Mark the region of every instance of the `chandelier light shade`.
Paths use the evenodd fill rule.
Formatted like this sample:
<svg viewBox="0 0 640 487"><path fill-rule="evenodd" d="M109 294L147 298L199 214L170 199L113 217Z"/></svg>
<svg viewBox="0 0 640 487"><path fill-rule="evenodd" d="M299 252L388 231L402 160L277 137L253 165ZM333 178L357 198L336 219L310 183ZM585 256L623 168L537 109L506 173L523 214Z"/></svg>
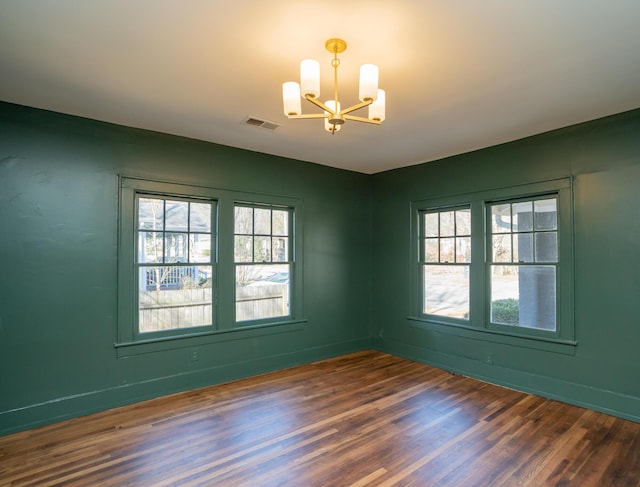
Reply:
<svg viewBox="0 0 640 487"><path fill-rule="evenodd" d="M327 131L332 133L337 132L341 129L341 124L331 124L329 120L331 113L327 111L325 111L326 118L324 120L324 127ZM333 100L329 100L325 102L326 106L331 109L335 113L340 111L340 102L337 103Z"/></svg>
<svg viewBox="0 0 640 487"><path fill-rule="evenodd" d="M284 114L291 119L310 119L319 118L324 119L324 125L326 130L333 134L339 131L344 123L348 120L380 125L384 120L386 99L384 90L378 89L378 79L379 73L378 66L371 64L365 64L360 67L359 96L360 103L342 109L338 96L338 67L340 63L338 55L346 50L347 44L343 39L333 38L326 41L325 48L334 55L331 64L333 68L334 80L333 98L323 103L318 100L320 93L320 65L317 60L306 59L301 62L300 69L300 83L288 81L283 84L283 100ZM322 110L322 113L302 114L301 99L305 99ZM350 113L368 106L368 117L356 116Z"/></svg>
<svg viewBox="0 0 640 487"><path fill-rule="evenodd" d="M385 91L381 89L377 89L377 97L375 101L369 106L369 119L380 122L384 121L385 117Z"/></svg>
<svg viewBox="0 0 640 487"><path fill-rule="evenodd" d="M301 114L301 100L300 85L295 82L287 82L283 84L283 89L284 111L287 116L293 116Z"/></svg>
<svg viewBox="0 0 640 487"><path fill-rule="evenodd" d="M368 99L376 100L377 96L378 80L378 66L371 64L363 64L360 69L359 94L359 99L363 102Z"/></svg>
<svg viewBox="0 0 640 487"><path fill-rule="evenodd" d="M300 70L301 90L302 96L310 96L316 98L320 95L320 65L318 61L310 59L306 59L301 62Z"/></svg>

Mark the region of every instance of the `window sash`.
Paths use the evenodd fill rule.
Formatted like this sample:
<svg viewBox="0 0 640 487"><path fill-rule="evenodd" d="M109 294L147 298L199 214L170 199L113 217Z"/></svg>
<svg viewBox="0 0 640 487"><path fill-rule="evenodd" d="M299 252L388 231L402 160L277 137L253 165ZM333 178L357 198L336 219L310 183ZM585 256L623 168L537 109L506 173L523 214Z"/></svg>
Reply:
<svg viewBox="0 0 640 487"><path fill-rule="evenodd" d="M239 326L245 326L257 323L264 323L279 319L292 319L292 286L294 277L294 247L292 240L295 213L293 208L274 205L248 204L236 203L234 207L234 235L235 323Z"/></svg>
<svg viewBox="0 0 640 487"><path fill-rule="evenodd" d="M422 314L458 320L468 321L470 314L470 264L423 264L422 292L423 296Z"/></svg>
<svg viewBox="0 0 640 487"><path fill-rule="evenodd" d="M555 332L557 327L557 313L558 265L542 264L525 265L513 264L490 264L489 277L490 283L487 297L488 321L490 325L518 327Z"/></svg>
<svg viewBox="0 0 640 487"><path fill-rule="evenodd" d="M468 321L470 313L470 286L469 273L471 261L471 210L469 204L455 207L433 209L419 212L420 226L419 261L422 266L420 285L421 293L421 310L422 314L454 320Z"/></svg>
<svg viewBox="0 0 640 487"><path fill-rule="evenodd" d="M486 269L488 286L486 301L488 326L524 328L556 333L558 318L558 281L560 262L558 248L558 194L553 193L521 198L511 198L485 204L487 244Z"/></svg>
<svg viewBox="0 0 640 487"><path fill-rule="evenodd" d="M468 264L471 260L471 238L470 205L420 211L420 242L419 259L422 264ZM466 223L461 215L469 214ZM432 248L432 253L426 250Z"/></svg>
<svg viewBox="0 0 640 487"><path fill-rule="evenodd" d="M135 292L134 305L137 310L134 320L134 336L147 337L171 334L178 335L198 329L213 329L215 314L214 298L215 291L212 287L215 257L215 223L216 201L155 194L135 191L135 264ZM196 242L203 237L208 237L207 252L198 253ZM168 246L170 241L175 244L176 255L171 257ZM149 260L145 252L149 246L154 254ZM147 240L150 233L152 241L150 247ZM149 215L152 221L149 229ZM201 214L198 219L198 208Z"/></svg>

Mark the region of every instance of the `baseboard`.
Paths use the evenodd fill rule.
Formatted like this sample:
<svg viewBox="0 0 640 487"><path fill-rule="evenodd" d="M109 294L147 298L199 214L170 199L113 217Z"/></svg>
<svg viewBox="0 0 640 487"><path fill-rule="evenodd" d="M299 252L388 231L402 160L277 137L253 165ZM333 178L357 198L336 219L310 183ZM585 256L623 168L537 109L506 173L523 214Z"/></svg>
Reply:
<svg viewBox="0 0 640 487"><path fill-rule="evenodd" d="M362 338L275 355L205 368L131 384L121 385L106 389L85 392L71 396L63 397L6 411L0 412L0 436L81 416L162 396L217 384L239 379L362 350L371 348L371 341L369 337Z"/></svg>
<svg viewBox="0 0 640 487"><path fill-rule="evenodd" d="M423 363L455 373L516 390L601 412L614 416L640 423L640 398L546 376L542 376L495 365L490 365L476 360L444 353L396 341L385 339L374 341L373 346L376 350Z"/></svg>
<svg viewBox="0 0 640 487"><path fill-rule="evenodd" d="M0 413L0 436L162 396L234 380L371 348L484 381L601 412L640 423L640 398L552 378L486 364L470 359L451 355L387 339L372 341L366 337L358 339L305 349L283 354L242 361L154 379L133 384L128 384L102 390L90 391L6 411Z"/></svg>

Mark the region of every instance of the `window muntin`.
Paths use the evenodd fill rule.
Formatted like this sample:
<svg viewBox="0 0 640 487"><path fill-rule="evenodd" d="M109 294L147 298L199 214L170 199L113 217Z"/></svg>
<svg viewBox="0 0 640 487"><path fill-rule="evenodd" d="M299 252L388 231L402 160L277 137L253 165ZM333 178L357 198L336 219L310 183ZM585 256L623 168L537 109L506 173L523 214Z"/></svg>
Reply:
<svg viewBox="0 0 640 487"><path fill-rule="evenodd" d="M452 209L427 211L420 212L421 231L420 260L422 268L422 312L426 314L468 320L470 311L470 287L471 239L471 213L470 206Z"/></svg>
<svg viewBox="0 0 640 487"><path fill-rule="evenodd" d="M487 214L490 221L487 226L490 230L488 237L490 289L490 323L555 331L557 324L557 311L558 239L558 203L556 194L532 199L501 202L487 205Z"/></svg>
<svg viewBox="0 0 640 487"><path fill-rule="evenodd" d="M234 251L235 273L235 322L249 322L291 316L291 286L290 279L292 275L293 255L291 244L293 221L293 209L289 208L246 204L236 204L234 208Z"/></svg>
<svg viewBox="0 0 640 487"><path fill-rule="evenodd" d="M213 274L213 247L212 217L214 213L214 202L193 201L186 199L136 193L136 259L135 264L137 279L137 332L143 334L213 325L213 294L211 285Z"/></svg>

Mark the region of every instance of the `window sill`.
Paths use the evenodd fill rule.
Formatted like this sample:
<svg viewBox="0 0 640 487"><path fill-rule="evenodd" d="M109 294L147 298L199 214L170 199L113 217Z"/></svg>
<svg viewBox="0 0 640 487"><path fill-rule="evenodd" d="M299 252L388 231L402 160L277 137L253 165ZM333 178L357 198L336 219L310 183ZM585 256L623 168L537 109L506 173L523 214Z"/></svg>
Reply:
<svg viewBox="0 0 640 487"><path fill-rule="evenodd" d="M453 323L444 323L431 320L423 317L409 316L407 319L412 327L419 329L490 342L568 355L575 355L575 349L577 345L577 341L558 338L550 338L474 327L469 325Z"/></svg>
<svg viewBox="0 0 640 487"><path fill-rule="evenodd" d="M307 320L301 319L259 324L226 329L194 333L168 337L161 337L129 342L114 342L114 347L119 358L174 349L185 348L229 341L247 339L261 336L302 330Z"/></svg>

